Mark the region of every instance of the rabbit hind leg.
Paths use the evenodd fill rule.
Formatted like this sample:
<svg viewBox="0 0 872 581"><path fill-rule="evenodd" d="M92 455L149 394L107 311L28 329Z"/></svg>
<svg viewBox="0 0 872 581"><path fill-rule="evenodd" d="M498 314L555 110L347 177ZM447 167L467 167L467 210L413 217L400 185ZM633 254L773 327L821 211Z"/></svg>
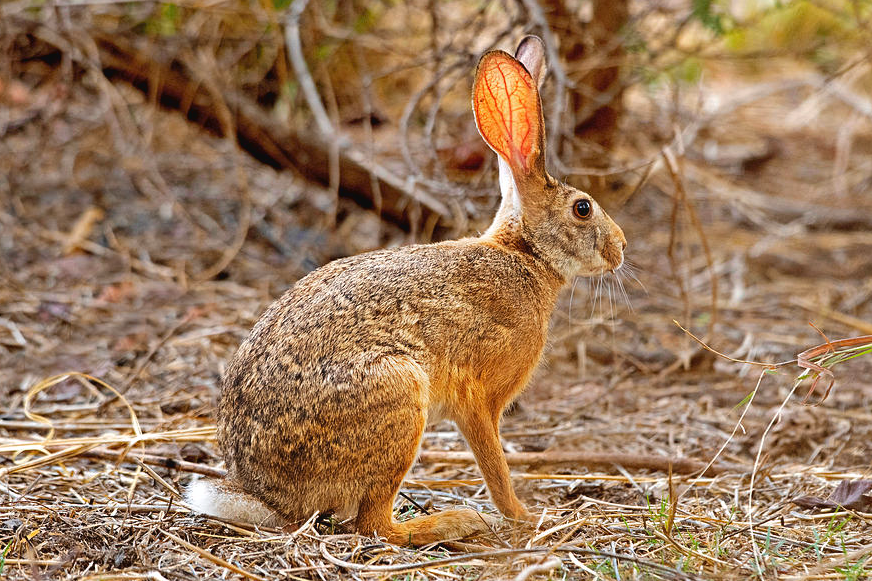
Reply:
<svg viewBox="0 0 872 581"><path fill-rule="evenodd" d="M443 541L460 539L474 534L489 532L496 519L470 509L454 509L417 517L401 522L393 520L392 511L393 502L399 487L399 481L396 486L370 490L360 505L356 522L356 528L360 534L370 534L374 532L386 538L390 543L401 545L421 546Z"/></svg>
<svg viewBox="0 0 872 581"><path fill-rule="evenodd" d="M394 501L405 476L414 463L427 420L428 376L414 360L402 357L382 357L377 363L371 366L367 378L380 386L368 398L379 409L391 410L379 414L372 427L379 438L366 438L380 443L368 451L368 468L357 512L356 527L359 533L369 535L375 532L394 544L420 546L444 540L463 538L472 534L489 531L494 519L473 510L450 510L397 522L392 515ZM390 442L390 450L381 449L385 442Z"/></svg>
<svg viewBox="0 0 872 581"><path fill-rule="evenodd" d="M395 454L389 466L382 464L379 476L371 480L358 505L356 528L360 534L369 535L376 534L387 538L389 542L400 545L421 546L436 542L461 538L477 533L487 532L495 521L493 517L487 516L470 509L450 510L417 517L401 522L394 520L392 513L395 498L406 474L414 462L418 446L424 430L425 419L422 415L416 425L417 431L416 445L405 454Z"/></svg>

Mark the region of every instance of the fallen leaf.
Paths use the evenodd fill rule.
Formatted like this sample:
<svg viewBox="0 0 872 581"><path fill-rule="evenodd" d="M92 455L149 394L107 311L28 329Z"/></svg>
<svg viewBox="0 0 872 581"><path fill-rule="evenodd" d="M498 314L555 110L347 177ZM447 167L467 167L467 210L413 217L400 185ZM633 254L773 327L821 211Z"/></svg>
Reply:
<svg viewBox="0 0 872 581"><path fill-rule="evenodd" d="M872 497L864 495L872 488L872 480L865 480L846 481L841 481L830 496L830 500L843 507L861 511L872 508Z"/></svg>
<svg viewBox="0 0 872 581"><path fill-rule="evenodd" d="M793 504L808 509L834 509L843 508L865 512L872 511L872 497L864 494L872 488L872 480L861 479L852 481L842 480L827 499L814 496L802 496L792 500Z"/></svg>

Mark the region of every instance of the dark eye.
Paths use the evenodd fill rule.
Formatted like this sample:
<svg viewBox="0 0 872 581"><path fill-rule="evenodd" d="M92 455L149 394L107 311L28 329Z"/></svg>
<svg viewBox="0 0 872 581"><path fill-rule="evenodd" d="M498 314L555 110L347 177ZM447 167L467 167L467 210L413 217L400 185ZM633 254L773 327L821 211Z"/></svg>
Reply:
<svg viewBox="0 0 872 581"><path fill-rule="evenodd" d="M592 207L590 201L586 199L579 199L574 203L573 208L573 212L575 217L579 219L585 219L591 216L592 211Z"/></svg>

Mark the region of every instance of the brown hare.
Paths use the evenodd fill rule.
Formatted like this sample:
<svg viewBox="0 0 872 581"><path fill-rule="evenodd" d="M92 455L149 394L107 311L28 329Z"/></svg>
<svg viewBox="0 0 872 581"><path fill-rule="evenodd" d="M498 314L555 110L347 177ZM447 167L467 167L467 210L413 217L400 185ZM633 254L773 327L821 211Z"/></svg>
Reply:
<svg viewBox="0 0 872 581"><path fill-rule="evenodd" d="M317 511L355 518L356 529L363 534L378 534L393 543L421 545L487 531L489 518L469 509L450 510L397 522L392 515L393 504L404 477L415 461L426 425L441 418L453 419L473 451L494 503L504 516L514 519L532 518L514 492L498 434L503 409L525 388L539 361L559 290L577 275L597 275L621 267L626 243L622 231L589 195L559 182L546 172L543 115L537 86L545 69L543 41L533 36L523 39L515 57L501 51L488 52L479 60L471 100L479 133L499 157L502 202L492 225L479 237L377 251L337 260L307 275L267 309L231 361L223 377L218 414L218 438L229 470L225 480L201 480L192 484L186 497L194 509L217 516L268 524L300 522Z"/></svg>

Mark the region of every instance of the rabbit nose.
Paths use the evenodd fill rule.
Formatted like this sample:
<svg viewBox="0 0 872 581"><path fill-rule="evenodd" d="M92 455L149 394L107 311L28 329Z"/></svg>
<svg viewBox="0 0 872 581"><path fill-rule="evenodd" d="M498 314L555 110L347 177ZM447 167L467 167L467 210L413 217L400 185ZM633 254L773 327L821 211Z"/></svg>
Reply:
<svg viewBox="0 0 872 581"><path fill-rule="evenodd" d="M613 224L612 231L614 237L620 241L621 252L626 251L627 245L626 237L623 232L617 224Z"/></svg>

